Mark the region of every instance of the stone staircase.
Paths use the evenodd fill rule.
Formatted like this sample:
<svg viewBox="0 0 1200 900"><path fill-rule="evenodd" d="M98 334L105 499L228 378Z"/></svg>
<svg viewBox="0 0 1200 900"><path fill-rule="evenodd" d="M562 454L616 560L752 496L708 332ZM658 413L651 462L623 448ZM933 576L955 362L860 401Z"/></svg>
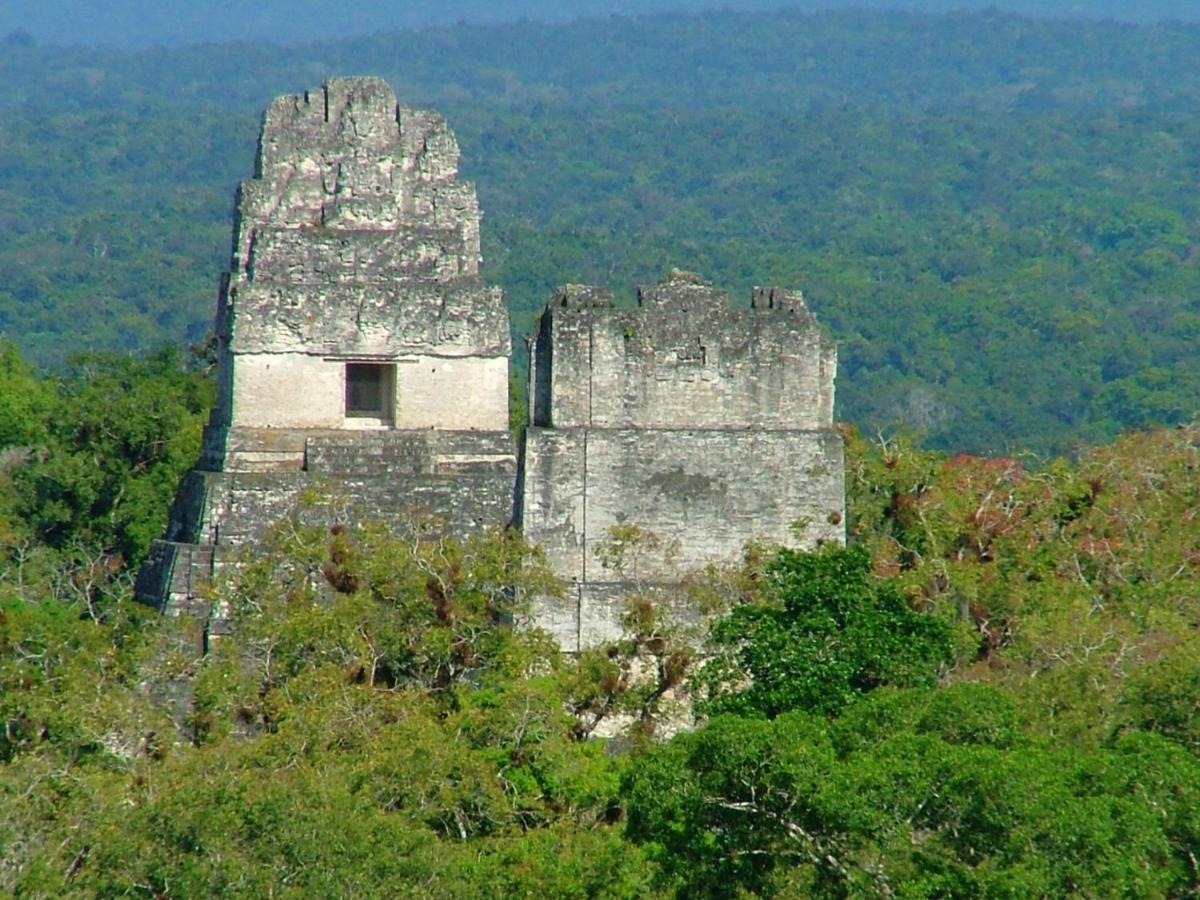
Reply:
<svg viewBox="0 0 1200 900"><path fill-rule="evenodd" d="M175 612L195 609L204 587L233 557L232 548L259 545L272 526L297 509L301 496L308 488L337 499L341 514L399 524L416 516L431 516L453 534L464 535L491 524L503 524L511 519L517 463L515 440L510 432L405 431L385 430L344 431L233 429L228 433L222 458L224 470L193 469L183 478L174 503L165 539L155 543L134 587L140 600ZM323 504L315 504L303 514L313 524L328 512ZM214 462L208 447L201 464Z"/></svg>

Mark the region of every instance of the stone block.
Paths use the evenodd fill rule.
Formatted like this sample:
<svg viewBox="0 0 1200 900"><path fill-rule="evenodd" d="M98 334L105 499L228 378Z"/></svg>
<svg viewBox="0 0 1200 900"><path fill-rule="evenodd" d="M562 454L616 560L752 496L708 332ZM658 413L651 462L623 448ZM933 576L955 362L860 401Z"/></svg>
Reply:
<svg viewBox="0 0 1200 900"><path fill-rule="evenodd" d="M573 652L619 635L626 596L649 585L666 596L696 566L734 562L748 539L813 546L843 539L843 444L832 423L837 352L797 292L757 287L741 310L696 274L677 271L639 293L637 308L619 308L606 288L567 284L548 303L533 341L530 390L531 423L519 450L507 427L509 320L502 292L479 277L479 213L474 186L458 179L458 144L437 113L409 109L378 79L348 78L274 101L266 113L254 175L238 188L231 269L222 279L214 326L218 344L218 398L197 467L182 479L164 539L155 543L135 585L137 598L170 611L196 609L219 631L221 611L207 608L200 589L217 572L256 550L284 516L320 527L364 517L401 525L419 515L458 535L512 521L542 547L551 566L568 584L565 598L532 598L531 619ZM655 533L662 546L621 571L604 568L597 553L613 526L632 524ZM297 506L311 492L331 500Z"/></svg>

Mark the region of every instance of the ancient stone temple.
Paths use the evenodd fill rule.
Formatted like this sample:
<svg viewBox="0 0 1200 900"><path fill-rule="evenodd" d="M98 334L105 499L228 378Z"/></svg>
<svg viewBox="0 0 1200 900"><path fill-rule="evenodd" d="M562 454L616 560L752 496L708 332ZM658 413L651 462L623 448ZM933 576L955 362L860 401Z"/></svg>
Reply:
<svg viewBox="0 0 1200 900"><path fill-rule="evenodd" d="M741 309L692 274L676 272L639 294L636 308L618 308L604 289L567 285L547 305L532 345L530 422L519 454L508 424L509 321L502 292L480 280L479 216L474 187L457 179L458 145L440 116L399 106L391 89L377 78L332 79L320 90L278 99L265 115L255 175L239 188L231 266L218 300L219 391L200 462L180 485L165 539L156 543L135 587L139 599L169 610L187 609L213 574L238 548L251 547L290 510L308 485L334 491L362 515L394 521L429 512L458 534L488 524L516 523L570 585L567 598L539 603L536 618L570 651L616 634L628 574L603 568L594 553L614 525L635 524L681 550L677 559L650 561L660 579L706 563L733 561L750 538L807 545L844 539L842 443L832 424L836 350L796 292L758 289Z"/></svg>
<svg viewBox="0 0 1200 900"><path fill-rule="evenodd" d="M266 112L254 175L238 191L231 268L220 289L215 328L219 345L218 396L198 466L185 477L178 493L165 540L156 544L135 588L140 599L185 605L231 550L255 541L292 506L306 485L331 485L366 514L390 519L415 509L437 514L455 531L510 519L516 468L515 443L508 429L509 321L502 291L480 280L479 213L473 185L457 180L458 144L440 115L399 106L391 89L379 79L332 79L323 89L278 99Z"/></svg>
<svg viewBox="0 0 1200 900"><path fill-rule="evenodd" d="M539 622L571 650L615 635L630 574L603 568L594 551L615 524L634 523L660 537L660 554L677 543L677 560L643 558L639 564L655 578L737 558L749 539L805 545L843 540L843 445L832 419L836 349L797 293L757 289L744 309L733 309L726 296L688 273L673 272L659 285L639 292L637 309L618 309L604 289L576 286L563 287L544 310L534 348L531 382L531 424L525 439L520 520L527 538L543 547L553 567L571 582L568 603L543 606Z"/></svg>

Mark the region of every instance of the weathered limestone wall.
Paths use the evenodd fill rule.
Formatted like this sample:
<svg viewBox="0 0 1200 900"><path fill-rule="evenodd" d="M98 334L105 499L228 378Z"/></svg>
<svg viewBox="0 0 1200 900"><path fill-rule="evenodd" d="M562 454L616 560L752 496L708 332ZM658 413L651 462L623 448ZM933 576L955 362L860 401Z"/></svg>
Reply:
<svg viewBox="0 0 1200 900"><path fill-rule="evenodd" d="M508 421L508 361L506 357L467 357L422 355L403 355L383 358L395 364L395 382L390 417L395 428L504 431ZM300 353L249 353L237 355L237 377L233 385L231 423L234 427L271 428L356 428L361 426L345 417L345 357L331 359ZM377 362L381 357L366 357Z"/></svg>
<svg viewBox="0 0 1200 900"><path fill-rule="evenodd" d="M385 82L369 78L332 79L319 90L280 98L266 111L254 176L238 192L230 271L222 281L215 323L218 342L218 397L198 467L182 482L168 531L138 578L137 595L147 602L179 608L191 603L199 584L233 556L233 549L255 545L308 487L319 485L336 492L352 514L399 522L413 514L434 516L458 533L510 520L517 469L515 441L508 429L509 320L502 291L480 280L479 212L473 185L458 180L458 146L444 120L435 113L403 108ZM348 365L380 367L382 407L349 409Z"/></svg>
<svg viewBox="0 0 1200 900"><path fill-rule="evenodd" d="M454 265L462 276L477 274L479 259L479 216L473 186L456 181L459 154L456 142L440 114L399 106L389 85L376 78L335 78L318 90L277 98L265 113L254 180L243 185L240 207L250 221L269 221L283 228L318 225L339 226L345 230L413 231L413 223L456 234L458 255L429 254L431 267ZM255 235L241 228L235 233L235 254L243 261Z"/></svg>
<svg viewBox="0 0 1200 900"><path fill-rule="evenodd" d="M836 349L796 294L775 290L754 291L749 309L730 308L726 297L686 273L673 273L665 282L641 293L637 309L617 309L602 289L578 286L561 288L544 311L534 349L530 389L532 426L526 436L519 518L527 538L542 545L553 567L572 582L567 602L540 603L536 619L570 649L579 649L617 634L624 584L600 564L595 551L616 524L636 524L674 547L675 559L642 555L643 578L668 579L711 563L732 563L752 538L810 547L844 539L844 487L842 442L832 418Z"/></svg>
<svg viewBox="0 0 1200 900"><path fill-rule="evenodd" d="M554 398L550 406L534 404L533 421L558 427L705 428L808 429L832 427L836 346L823 334L797 294L777 290L755 291L749 311L730 308L726 294L686 281L664 283L641 293L639 309L614 309L598 289L569 286L549 306L549 325L537 343L548 378L542 390Z"/></svg>
<svg viewBox="0 0 1200 900"><path fill-rule="evenodd" d="M390 521L402 521L411 514L438 516L456 530L469 531L483 525L506 522L511 513L512 486L516 471L516 445L510 434L493 432L415 431L385 430L355 433L340 430L273 433L273 439L289 438L300 447L301 466L273 465L268 451L260 454L257 466L217 472L195 470L185 477L173 508L166 536L169 540L217 544L227 540L252 541L291 510L299 490L327 482L336 486L339 497L355 510ZM461 495L447 501L448 494ZM286 449L276 444L277 453Z"/></svg>
<svg viewBox="0 0 1200 900"><path fill-rule="evenodd" d="M235 427L293 428L338 428L344 423L344 365L301 353L263 353L238 355L231 407L231 424Z"/></svg>
<svg viewBox="0 0 1200 900"><path fill-rule="evenodd" d="M503 431L508 428L508 357L464 358L437 356L417 356L398 358L395 422L397 428L414 428L473 429Z"/></svg>
<svg viewBox="0 0 1200 900"><path fill-rule="evenodd" d="M400 279L378 282L351 283L315 290L279 278L268 283L236 284L230 288L230 300L253 314L236 316L229 331L230 350L235 353L298 352L321 356L334 355L385 356L416 352L436 352L443 355L506 357L510 350L507 313L501 291L468 280L447 285Z"/></svg>
<svg viewBox="0 0 1200 900"><path fill-rule="evenodd" d="M533 428L526 435L523 525L528 534L536 534L554 567L589 581L610 580L595 561L594 550L611 526L632 522L680 545L696 563L733 561L747 540L787 541L794 529L799 542L809 545L842 539L843 498L840 490L841 442L835 431L746 432L716 429L695 430L598 429L563 431ZM651 567L666 567L665 559L646 559Z"/></svg>
<svg viewBox="0 0 1200 900"><path fill-rule="evenodd" d="M601 566L594 551L613 525L632 523L678 545L680 556L675 560L648 552L639 561L645 576L681 574L709 563L735 563L746 541L755 539L806 546L843 539L842 444L834 431L753 431L718 429L529 429L524 454L523 529L542 546L552 567L573 582L572 596L564 607L544 611L543 624L571 649L613 636L621 609L615 607L621 579Z"/></svg>
<svg viewBox="0 0 1200 900"><path fill-rule="evenodd" d="M618 309L603 289L570 285L556 294L540 321L531 367L531 426L520 456L508 422L509 321L502 292L479 278L479 212L473 186L457 179L458 147L441 116L402 107L383 81L359 78L330 80L322 89L276 100L265 115L255 176L239 188L230 272L223 278L215 320L219 365L218 398L198 465L181 483L166 534L139 575L135 593L143 600L173 611L196 603L203 583L264 536L310 486L336 492L344 515L403 522L414 515L435 517L455 534L514 520L571 585L566 601L540 601L536 620L572 651L616 635L627 585L600 565L595 550L615 524L634 523L680 549L678 559L642 559L651 577L665 582L703 564L732 562L750 538L810 545L843 539L842 443L832 424L836 351L797 293L756 289L747 308L733 309L724 294L681 272L640 293L637 309Z"/></svg>
<svg viewBox="0 0 1200 900"><path fill-rule="evenodd" d="M397 364L395 426L505 430L508 381L494 378L510 355L509 321L502 292L479 279L479 213L473 185L457 181L458 147L441 116L400 106L390 88L378 79L352 78L331 80L321 90L277 99L266 112L255 176L240 187L231 274L224 284L217 317L220 363L231 394L221 423L239 427L356 427L344 414L344 363L359 360ZM456 394L443 391L449 377L459 377Z"/></svg>
<svg viewBox="0 0 1200 900"><path fill-rule="evenodd" d="M190 608L206 582L236 558L239 549L256 545L271 527L293 511L297 497L306 487L335 485L339 504L352 515L362 514L398 525L415 516L439 519L450 532L461 534L509 519L517 465L515 441L507 433L437 431L379 431L355 434L338 429L329 431L273 429L256 441L241 431L241 448L256 447L235 457L240 465L233 471L191 471L180 484L164 540L156 541L135 587L139 599L175 612Z"/></svg>

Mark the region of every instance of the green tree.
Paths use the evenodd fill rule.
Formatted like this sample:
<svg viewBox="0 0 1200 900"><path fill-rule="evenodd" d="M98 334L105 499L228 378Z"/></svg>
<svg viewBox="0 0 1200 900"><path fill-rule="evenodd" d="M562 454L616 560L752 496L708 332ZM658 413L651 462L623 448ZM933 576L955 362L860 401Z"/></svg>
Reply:
<svg viewBox="0 0 1200 900"><path fill-rule="evenodd" d="M995 687L962 685L948 689L883 689L863 698L835 721L795 711L771 720L724 716L655 750L626 773L621 787L628 807L627 833L662 868L657 887L676 896L734 897L739 896L1170 896L1188 893L1200 883L1191 858L1196 837L1196 760L1159 736L1135 733L1083 753L1059 748L1016 727L1014 699Z"/></svg>
<svg viewBox="0 0 1200 900"><path fill-rule="evenodd" d="M856 698L882 685L930 685L951 657L950 630L943 621L912 611L895 585L872 578L870 554L862 547L828 547L812 554L782 548L767 568L766 603L738 606L713 628L712 639L717 654L701 672L707 696L702 708L711 713L727 712L772 717L793 709L836 715Z"/></svg>
<svg viewBox="0 0 1200 900"><path fill-rule="evenodd" d="M39 443L45 434L51 397L46 385L36 378L21 356L15 344L10 339L0 339L0 454L6 449L27 447ZM0 471L10 466L13 462L0 462Z"/></svg>
<svg viewBox="0 0 1200 900"><path fill-rule="evenodd" d="M109 355L81 357L54 385L56 395L47 413L45 442L38 447L34 459L14 471L14 480L21 498L18 510L44 543L61 550L85 548L96 556L98 564L135 567L144 557L151 541L162 533L168 508L181 475L198 457L202 429L212 398L212 385L202 374L188 370L180 353L171 347L142 358Z"/></svg>
<svg viewBox="0 0 1200 900"><path fill-rule="evenodd" d="M1155 732L1175 741L1200 757L1200 643L1193 639L1171 648L1163 657L1137 670L1128 680L1121 693L1121 720L1136 728Z"/></svg>

